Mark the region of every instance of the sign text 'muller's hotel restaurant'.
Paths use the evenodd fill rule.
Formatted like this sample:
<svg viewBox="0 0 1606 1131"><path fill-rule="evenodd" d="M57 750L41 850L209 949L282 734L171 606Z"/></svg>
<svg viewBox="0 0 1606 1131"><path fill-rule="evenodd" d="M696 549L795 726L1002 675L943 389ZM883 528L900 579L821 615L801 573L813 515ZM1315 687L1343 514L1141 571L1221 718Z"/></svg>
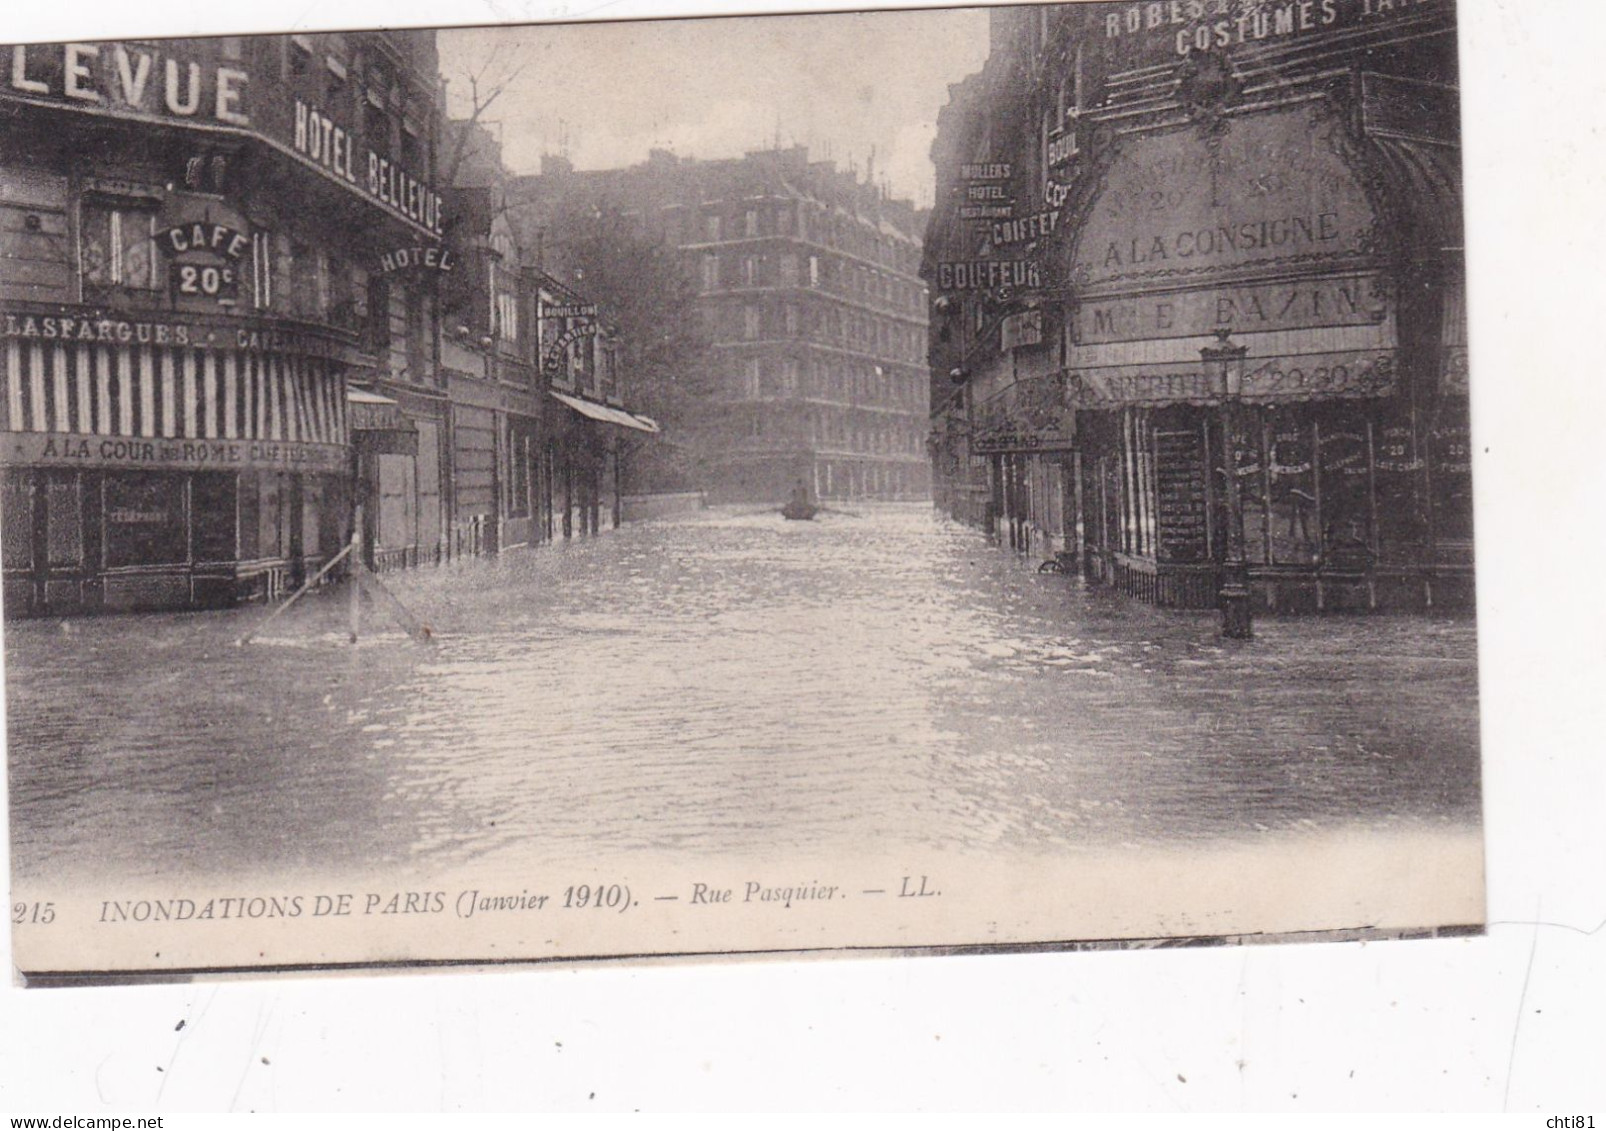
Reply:
<svg viewBox="0 0 1606 1131"><path fill-rule="evenodd" d="M338 36L345 57L325 52L321 37L270 37L130 43L76 43L4 47L0 85L0 459L4 466L3 552L7 615L227 603L274 591L308 574L340 548L349 529L351 498L347 375L352 364L365 364L358 331L388 300L374 289L396 247L436 248L442 225L440 198L424 181L430 132L428 96L410 98L409 77L364 36Z"/></svg>

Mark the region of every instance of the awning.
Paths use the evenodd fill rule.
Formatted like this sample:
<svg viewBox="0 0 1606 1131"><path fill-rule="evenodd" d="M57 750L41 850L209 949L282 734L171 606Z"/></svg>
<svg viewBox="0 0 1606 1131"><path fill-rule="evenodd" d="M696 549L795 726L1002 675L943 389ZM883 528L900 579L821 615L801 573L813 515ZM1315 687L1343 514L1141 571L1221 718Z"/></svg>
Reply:
<svg viewBox="0 0 1606 1131"><path fill-rule="evenodd" d="M415 455L417 443L417 426L403 411L396 400L366 389L348 386L346 393L349 426L358 450L380 454Z"/></svg>
<svg viewBox="0 0 1606 1131"><path fill-rule="evenodd" d="M588 418L629 428L655 434L660 432L659 425L650 418L629 413L623 410L589 401L554 391L550 391L553 397Z"/></svg>

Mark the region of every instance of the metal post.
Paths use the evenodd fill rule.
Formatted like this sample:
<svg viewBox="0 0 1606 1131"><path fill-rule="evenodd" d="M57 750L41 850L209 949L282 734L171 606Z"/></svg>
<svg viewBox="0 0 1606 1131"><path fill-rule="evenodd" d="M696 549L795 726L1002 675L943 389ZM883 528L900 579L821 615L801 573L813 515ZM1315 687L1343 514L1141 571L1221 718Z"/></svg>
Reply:
<svg viewBox="0 0 1606 1131"><path fill-rule="evenodd" d="M1228 516L1224 556L1218 600L1221 613L1221 634L1227 638L1245 640L1253 638L1252 615L1241 486L1238 474L1237 441L1241 431L1241 402L1243 369L1248 347L1230 345L1228 330L1216 330L1219 345L1200 350L1205 364L1219 372L1223 395L1221 409L1223 438L1222 459L1225 472Z"/></svg>

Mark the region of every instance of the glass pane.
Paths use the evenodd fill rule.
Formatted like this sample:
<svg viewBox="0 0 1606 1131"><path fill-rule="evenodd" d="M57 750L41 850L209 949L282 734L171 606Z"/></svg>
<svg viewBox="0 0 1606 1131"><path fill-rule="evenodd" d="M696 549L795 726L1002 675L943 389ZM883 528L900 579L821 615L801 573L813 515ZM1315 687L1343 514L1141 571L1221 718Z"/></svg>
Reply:
<svg viewBox="0 0 1606 1131"><path fill-rule="evenodd" d="M123 275L121 281L127 288L152 289L157 286L155 242L152 237L152 217L149 213L123 212L120 218Z"/></svg>
<svg viewBox="0 0 1606 1131"><path fill-rule="evenodd" d="M107 477L104 488L105 554L107 566L178 564L187 561L187 526L184 502L184 476L176 474L148 473L129 473Z"/></svg>
<svg viewBox="0 0 1606 1131"><path fill-rule="evenodd" d="M4 471L3 484L3 516L0 520L0 549L3 553L3 566L8 569L25 569L32 566L33 513L32 472L17 470Z"/></svg>
<svg viewBox="0 0 1606 1131"><path fill-rule="evenodd" d="M1273 562L1280 564L1303 565L1316 563L1319 552L1319 532L1317 528L1315 475L1311 426L1301 408L1281 407L1268 410L1270 509L1270 538Z"/></svg>
<svg viewBox="0 0 1606 1131"><path fill-rule="evenodd" d="M1370 563L1372 535L1371 524L1370 475L1366 420L1354 410L1338 409L1324 414L1319 424L1320 479L1322 526L1322 561L1328 566L1340 569L1362 569Z"/></svg>
<svg viewBox="0 0 1606 1131"><path fill-rule="evenodd" d="M236 476L225 473L203 473L192 476L192 507L195 518L192 542L194 559L198 561L233 561L236 556Z"/></svg>
<svg viewBox="0 0 1606 1131"><path fill-rule="evenodd" d="M54 472L49 475L47 483L47 553L49 566L81 566L83 550L81 497L78 474Z"/></svg>

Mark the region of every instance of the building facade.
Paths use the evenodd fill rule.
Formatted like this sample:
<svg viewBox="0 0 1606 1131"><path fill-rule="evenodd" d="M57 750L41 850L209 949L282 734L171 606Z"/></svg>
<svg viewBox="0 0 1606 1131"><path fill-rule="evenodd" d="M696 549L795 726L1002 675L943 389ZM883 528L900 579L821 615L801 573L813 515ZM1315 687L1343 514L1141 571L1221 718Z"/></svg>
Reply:
<svg viewBox="0 0 1606 1131"><path fill-rule="evenodd" d="M723 161L682 160L658 150L642 165L620 170L578 172L563 158L548 159L541 176L520 178L514 192L529 241L542 243L554 275L566 272L560 239L545 236L575 207L609 209L639 233L679 248L684 272L697 284L697 314L711 343L712 386L695 425L705 491L714 500L780 501L802 484L817 498L925 498L930 487L925 442L927 411L923 351L925 329L924 287L918 277L920 217L913 208L794 146Z"/></svg>
<svg viewBox="0 0 1606 1131"><path fill-rule="evenodd" d="M604 309L539 269L516 227L508 191L513 178L503 165L500 144L482 127L470 121L449 121L446 128L452 212L447 239L461 266L442 281L444 320L440 357L448 388L452 482L451 553L484 553L599 532L604 525L619 526L622 458L633 436L656 435L656 421L626 410L618 344Z"/></svg>
<svg viewBox="0 0 1606 1131"><path fill-rule="evenodd" d="M1467 604L1472 596L1471 486L1455 22L1451 0L1199 1L1037 6L995 12L991 57L983 73L953 88L937 143L940 184L923 267L933 293L933 452L942 502L1024 550L1078 564L1088 575L1163 606L1208 607L1242 598L1261 608L1302 611Z"/></svg>
<svg viewBox="0 0 1606 1131"><path fill-rule="evenodd" d="M280 592L315 570L347 540L359 492L356 431L404 423L350 412L352 393L369 388L368 408L395 405L377 389L402 371L407 388L432 386L431 289L388 276L383 259L396 248L438 248L442 216L431 173L437 71L432 33L377 33L38 45L7 47L0 99L0 355L5 391L0 401L5 602L8 615L217 605Z"/></svg>

